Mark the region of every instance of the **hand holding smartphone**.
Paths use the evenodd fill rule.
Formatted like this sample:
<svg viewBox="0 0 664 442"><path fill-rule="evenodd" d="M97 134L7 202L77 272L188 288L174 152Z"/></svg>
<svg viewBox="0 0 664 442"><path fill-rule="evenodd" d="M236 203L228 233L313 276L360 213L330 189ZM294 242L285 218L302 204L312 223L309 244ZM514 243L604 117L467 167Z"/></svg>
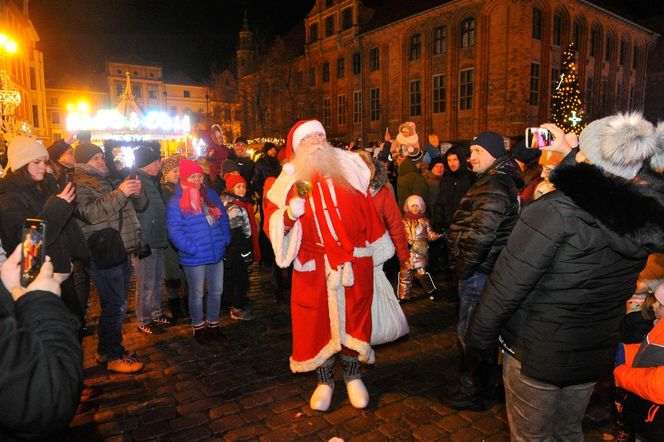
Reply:
<svg viewBox="0 0 664 442"><path fill-rule="evenodd" d="M539 149L550 145L553 139L551 132L547 129L543 127L530 127L526 129L525 140L525 147L531 149Z"/></svg>
<svg viewBox="0 0 664 442"><path fill-rule="evenodd" d="M45 245L46 221L41 219L29 218L24 221L22 232L21 243L20 283L22 287L26 287L32 282L39 272L45 259Z"/></svg>

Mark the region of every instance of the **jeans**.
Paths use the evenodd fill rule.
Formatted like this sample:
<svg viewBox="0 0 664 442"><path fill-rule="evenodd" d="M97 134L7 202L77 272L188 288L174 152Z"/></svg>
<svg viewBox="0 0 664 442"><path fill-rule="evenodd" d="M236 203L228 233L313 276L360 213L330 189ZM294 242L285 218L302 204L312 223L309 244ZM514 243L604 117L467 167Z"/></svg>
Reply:
<svg viewBox="0 0 664 442"><path fill-rule="evenodd" d="M196 266L183 266L189 288L189 308L193 327L200 326L204 323L204 311L203 307L204 289L204 283L207 281L208 290L207 303L205 310L205 320L210 323L218 323L220 316L220 306L223 287L224 264L222 259L219 263Z"/></svg>
<svg viewBox="0 0 664 442"><path fill-rule="evenodd" d="M122 324L127 312L127 300L129 289L129 282L131 274L131 262L128 257L123 264L107 269L99 269L92 260L88 271L97 289L99 297L101 309L98 326L98 341L97 352L111 360L122 358L124 350L122 346Z"/></svg>
<svg viewBox="0 0 664 442"><path fill-rule="evenodd" d="M457 327L458 338L465 352L466 342L465 338L468 328L471 315L479 300L482 291L488 279L488 275L480 272L475 272L469 278L458 281L459 305L459 317Z"/></svg>
<svg viewBox="0 0 664 442"><path fill-rule="evenodd" d="M530 378L521 374L521 362L505 352L503 364L503 378L505 387L506 407L512 441L540 441L544 442L555 441L571 442L584 440L582 422L589 401L596 382L568 386L563 388Z"/></svg>
<svg viewBox="0 0 664 442"><path fill-rule="evenodd" d="M153 320L158 319L162 314L161 304L162 302L162 288L164 277L164 253L165 249L152 249L151 255L142 259L137 258L134 260L136 271L136 313L138 325L147 325Z"/></svg>

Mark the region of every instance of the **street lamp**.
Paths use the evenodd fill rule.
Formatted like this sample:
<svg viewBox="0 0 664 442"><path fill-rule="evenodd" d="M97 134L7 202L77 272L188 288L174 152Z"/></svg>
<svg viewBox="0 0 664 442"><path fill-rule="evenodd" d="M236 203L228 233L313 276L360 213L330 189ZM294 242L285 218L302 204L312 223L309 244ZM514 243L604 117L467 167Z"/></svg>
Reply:
<svg viewBox="0 0 664 442"><path fill-rule="evenodd" d="M20 93L13 84L7 72L7 57L12 55L17 52L17 43L10 39L4 34L0 34L0 59L1 63L0 72L0 113L3 118L14 114L14 111L21 101Z"/></svg>

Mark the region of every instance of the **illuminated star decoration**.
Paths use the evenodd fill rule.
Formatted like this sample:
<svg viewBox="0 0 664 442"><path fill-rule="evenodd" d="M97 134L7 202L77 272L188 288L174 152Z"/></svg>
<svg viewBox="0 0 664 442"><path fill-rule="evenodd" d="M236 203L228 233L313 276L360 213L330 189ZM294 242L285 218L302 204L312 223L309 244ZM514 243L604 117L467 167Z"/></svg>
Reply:
<svg viewBox="0 0 664 442"><path fill-rule="evenodd" d="M571 111L571 115L572 114L568 119L572 124L572 126L576 126L581 120L582 122L582 118L580 118L576 115L576 111Z"/></svg>

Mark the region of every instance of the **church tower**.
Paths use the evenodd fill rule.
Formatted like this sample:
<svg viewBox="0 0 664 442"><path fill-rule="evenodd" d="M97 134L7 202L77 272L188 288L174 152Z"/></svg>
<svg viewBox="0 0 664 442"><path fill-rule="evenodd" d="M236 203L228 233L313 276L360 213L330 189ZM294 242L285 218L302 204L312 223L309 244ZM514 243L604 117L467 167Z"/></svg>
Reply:
<svg viewBox="0 0 664 442"><path fill-rule="evenodd" d="M236 51L238 80L239 79L255 71L255 63L256 55L253 43L253 33L250 31L248 21L247 10L245 9L244 13L243 26L239 33L239 41L238 50Z"/></svg>

